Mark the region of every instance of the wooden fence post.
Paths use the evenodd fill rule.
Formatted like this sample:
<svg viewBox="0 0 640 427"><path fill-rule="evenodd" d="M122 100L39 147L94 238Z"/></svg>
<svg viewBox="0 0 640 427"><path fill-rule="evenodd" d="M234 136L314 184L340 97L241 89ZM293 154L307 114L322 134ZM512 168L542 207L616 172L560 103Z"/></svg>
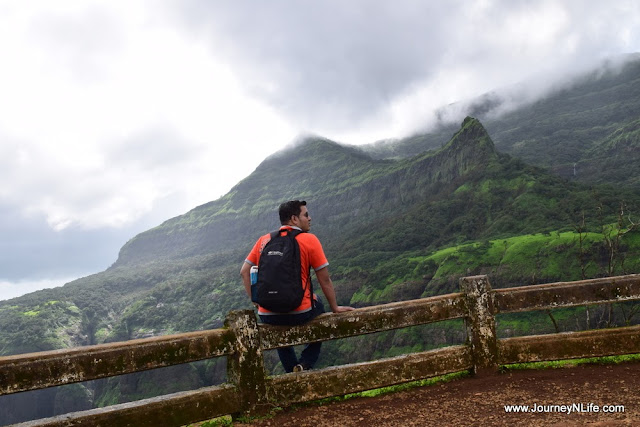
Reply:
<svg viewBox="0 0 640 427"><path fill-rule="evenodd" d="M468 309L467 328L471 341L474 369L475 375L487 375L495 373L498 367L498 349L495 322L495 313L490 284L487 275L466 277L460 279L460 287L464 294Z"/></svg>
<svg viewBox="0 0 640 427"><path fill-rule="evenodd" d="M249 415L262 412L267 401L266 380L263 356L256 317L252 310L230 311L225 321L225 325L234 333L235 337L233 344L233 353L227 357L227 365L228 381L236 386L244 412Z"/></svg>

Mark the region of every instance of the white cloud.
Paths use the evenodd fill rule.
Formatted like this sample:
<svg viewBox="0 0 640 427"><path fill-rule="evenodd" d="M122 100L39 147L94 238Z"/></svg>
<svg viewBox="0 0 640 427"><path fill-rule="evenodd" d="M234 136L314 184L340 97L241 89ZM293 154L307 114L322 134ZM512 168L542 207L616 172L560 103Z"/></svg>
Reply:
<svg viewBox="0 0 640 427"><path fill-rule="evenodd" d="M77 278L78 277L67 277L65 278L35 280L25 280L14 282L0 280L0 300L6 300L43 289L52 288L61 286Z"/></svg>
<svg viewBox="0 0 640 427"><path fill-rule="evenodd" d="M118 1L3 2L0 17L0 94L1 177L12 186L0 190L3 202L33 216L44 214L51 227L59 230L76 225L87 228L126 226L150 211L159 199L177 196L184 201L170 216L220 196L268 155L292 141L299 128L352 144L405 135L433 123L435 109L552 70L572 68L622 50L638 49L639 6L632 2L540 2L453 2L446 4L408 0L394 5L380 1L329 2L312 5L292 5L284 1L235 3Z"/></svg>
<svg viewBox="0 0 640 427"><path fill-rule="evenodd" d="M640 50L640 3L626 0L598 1L540 1L484 0L480 1L370 0L292 2L287 0L224 2L193 0L129 1L83 0L0 0L0 177L0 215L9 212L16 229L29 231L29 249L34 248L42 234L42 248L64 248L59 239L72 239L73 254L82 253L81 244L95 247L95 240L81 238L83 232L100 239L110 232L137 232L220 196L252 171L262 159L288 144L301 130L348 143L365 143L385 138L400 137L436 123L436 110L447 104L456 103L447 113L455 121L461 101L498 88L509 88L510 104L533 99L564 75L610 55ZM45 249L31 259L27 249L15 250L17 232L0 226L0 273L17 252L25 257L19 271L43 272L59 262L44 263ZM123 237L119 233L102 253L114 253ZM515 85L523 80L532 82L525 87ZM70 254L64 275L73 260ZM109 265L109 260L90 265Z"/></svg>
<svg viewBox="0 0 640 427"><path fill-rule="evenodd" d="M184 36L135 1L131 7L103 2L65 2L52 4L43 1L34 9L32 3L15 3L1 23L0 54L10 66L0 69L0 133L3 137L2 178L13 186L2 190L3 202L20 207L29 215L44 213L51 227L60 230L73 225L85 227L119 227L130 223L149 211L157 200L178 192L186 193L185 205L177 207L173 215L218 197L252 170L262 158L288 142L295 134L288 124L266 106L247 97L233 73L200 43Z"/></svg>

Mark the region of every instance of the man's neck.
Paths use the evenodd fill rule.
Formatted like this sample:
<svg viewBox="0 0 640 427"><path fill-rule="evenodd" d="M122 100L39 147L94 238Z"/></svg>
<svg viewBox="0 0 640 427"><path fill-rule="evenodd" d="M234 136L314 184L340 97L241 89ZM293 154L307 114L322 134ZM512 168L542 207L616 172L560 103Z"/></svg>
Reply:
<svg viewBox="0 0 640 427"><path fill-rule="evenodd" d="M281 229L286 227L287 228L295 229L301 231L303 230L299 227L294 225L286 224L280 227Z"/></svg>

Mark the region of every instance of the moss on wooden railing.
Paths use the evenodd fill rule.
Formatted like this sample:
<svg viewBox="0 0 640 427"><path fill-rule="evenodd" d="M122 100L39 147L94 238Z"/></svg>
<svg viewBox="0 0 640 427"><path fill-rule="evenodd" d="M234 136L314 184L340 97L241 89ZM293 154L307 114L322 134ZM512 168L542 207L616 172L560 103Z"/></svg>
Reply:
<svg viewBox="0 0 640 427"><path fill-rule="evenodd" d="M55 351L0 358L0 395L134 372L214 357L227 356L229 384L174 394L26 423L21 426L97 426L101 425L178 426L222 415L259 412L272 405L280 406L428 378L466 370L485 375L495 373L499 365L539 361L640 353L640 326L536 336L496 339L495 314L640 299L640 274L620 277L492 290L487 276L461 278L461 293L364 308L347 313L322 315L305 325L293 327L258 325L253 311L248 310L229 313L223 329ZM264 370L263 351L284 346L342 338L446 320L465 318L469 339L468 344L362 363L327 368L321 370L267 377Z"/></svg>

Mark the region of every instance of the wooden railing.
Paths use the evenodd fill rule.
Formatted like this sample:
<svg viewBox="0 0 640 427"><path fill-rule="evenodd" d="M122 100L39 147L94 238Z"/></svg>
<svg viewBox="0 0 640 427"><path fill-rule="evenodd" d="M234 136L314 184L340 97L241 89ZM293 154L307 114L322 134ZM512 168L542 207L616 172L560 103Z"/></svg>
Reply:
<svg viewBox="0 0 640 427"><path fill-rule="evenodd" d="M461 292L441 296L364 308L341 314L325 314L303 326L279 327L258 324L252 310L231 312L226 319L225 328L221 329L0 358L0 394L7 394L114 376L227 355L228 380L225 384L19 424L25 426L179 426L228 414L259 413L273 406L283 406L428 378L468 370L480 375L495 373L500 365L539 361L640 353L640 326L499 339L496 335L495 314L635 300L640 299L640 274L617 277L492 290L486 276L465 277L460 280ZM447 320L465 318L469 340L467 344L373 361L271 377L265 374L263 352L278 347L343 338Z"/></svg>

